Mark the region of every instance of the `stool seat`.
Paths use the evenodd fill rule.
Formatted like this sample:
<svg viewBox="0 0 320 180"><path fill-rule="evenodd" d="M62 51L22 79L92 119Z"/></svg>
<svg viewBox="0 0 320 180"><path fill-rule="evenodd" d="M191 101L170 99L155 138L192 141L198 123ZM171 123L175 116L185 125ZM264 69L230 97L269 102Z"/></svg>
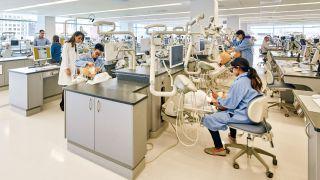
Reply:
<svg viewBox="0 0 320 180"><path fill-rule="evenodd" d="M268 123L266 121L266 127L265 124L262 122L255 124L240 124L232 123L228 124L229 127L245 131L250 133L259 134L264 134L271 130L272 128L272 126Z"/></svg>

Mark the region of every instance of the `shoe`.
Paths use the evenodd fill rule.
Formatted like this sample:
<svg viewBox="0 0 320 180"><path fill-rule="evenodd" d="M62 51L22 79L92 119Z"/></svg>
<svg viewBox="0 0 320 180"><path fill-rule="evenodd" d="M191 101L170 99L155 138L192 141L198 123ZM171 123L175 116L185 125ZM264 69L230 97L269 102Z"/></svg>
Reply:
<svg viewBox="0 0 320 180"><path fill-rule="evenodd" d="M223 148L215 149L217 148L213 147L211 148L206 148L205 147L204 152L210 155L219 156L226 156L226 150Z"/></svg>
<svg viewBox="0 0 320 180"><path fill-rule="evenodd" d="M231 137L230 133L229 135L228 133L228 137L230 144L236 144L237 143L236 138Z"/></svg>

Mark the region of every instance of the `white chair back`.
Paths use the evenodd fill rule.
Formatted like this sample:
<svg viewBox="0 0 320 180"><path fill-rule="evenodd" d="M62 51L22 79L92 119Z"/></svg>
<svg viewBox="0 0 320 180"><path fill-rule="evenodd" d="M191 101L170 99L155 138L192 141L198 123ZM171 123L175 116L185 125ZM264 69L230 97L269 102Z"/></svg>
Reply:
<svg viewBox="0 0 320 180"><path fill-rule="evenodd" d="M267 85L271 85L274 84L274 78L273 73L269 70L267 70L266 73L266 81Z"/></svg>
<svg viewBox="0 0 320 180"><path fill-rule="evenodd" d="M261 96L254 99L250 102L248 109L248 115L249 119L255 123L259 123L263 121L263 120L267 118L268 114L268 102L266 97L265 96Z"/></svg>

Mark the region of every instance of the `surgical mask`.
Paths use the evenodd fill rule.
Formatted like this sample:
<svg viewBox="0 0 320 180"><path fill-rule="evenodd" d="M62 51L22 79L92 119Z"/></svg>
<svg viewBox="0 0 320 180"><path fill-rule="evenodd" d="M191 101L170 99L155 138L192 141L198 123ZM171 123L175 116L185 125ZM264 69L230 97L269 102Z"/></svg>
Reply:
<svg viewBox="0 0 320 180"><path fill-rule="evenodd" d="M236 39L237 41L241 41L241 40L238 36Z"/></svg>

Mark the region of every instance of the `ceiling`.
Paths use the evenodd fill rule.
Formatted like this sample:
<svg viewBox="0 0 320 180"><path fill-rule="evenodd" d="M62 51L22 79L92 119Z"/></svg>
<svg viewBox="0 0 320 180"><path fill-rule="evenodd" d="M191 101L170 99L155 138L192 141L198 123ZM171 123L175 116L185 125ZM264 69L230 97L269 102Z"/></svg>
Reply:
<svg viewBox="0 0 320 180"><path fill-rule="evenodd" d="M66 3L20 10L10 11L10 13L23 13L43 15L54 16L77 17L88 17L91 12L98 18L104 18L116 21L128 21L139 22L154 21L158 22L169 21L173 21L186 22L190 17L190 5L192 0L164 0L160 1L156 0L74 0L74 2L68 2ZM270 22L274 23L281 22L297 22L318 21L320 6L320 0L218 0L219 4L219 14L221 17L236 16L240 16L241 22L249 23L261 23ZM0 12L9 9L45 3L50 3L62 0L10 0L0 5Z"/></svg>

